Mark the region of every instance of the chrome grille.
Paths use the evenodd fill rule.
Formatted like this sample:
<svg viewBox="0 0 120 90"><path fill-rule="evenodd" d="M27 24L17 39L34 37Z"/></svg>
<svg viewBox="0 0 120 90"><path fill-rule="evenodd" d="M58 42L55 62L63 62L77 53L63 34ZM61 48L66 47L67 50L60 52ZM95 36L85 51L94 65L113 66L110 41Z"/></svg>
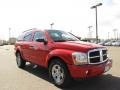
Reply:
<svg viewBox="0 0 120 90"><path fill-rule="evenodd" d="M89 51L88 54L88 60L89 64L96 64L104 62L107 60L107 49L105 48L100 48L98 49L94 49Z"/></svg>

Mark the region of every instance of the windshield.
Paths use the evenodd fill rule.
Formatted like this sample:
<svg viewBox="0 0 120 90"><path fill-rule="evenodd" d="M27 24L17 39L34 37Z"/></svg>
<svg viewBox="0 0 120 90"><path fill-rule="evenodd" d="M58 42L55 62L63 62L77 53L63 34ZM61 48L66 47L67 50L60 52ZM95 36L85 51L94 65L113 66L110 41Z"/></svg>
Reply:
<svg viewBox="0 0 120 90"><path fill-rule="evenodd" d="M71 34L63 31L57 30L48 30L48 32L53 40L56 42L65 41L78 41L80 40Z"/></svg>

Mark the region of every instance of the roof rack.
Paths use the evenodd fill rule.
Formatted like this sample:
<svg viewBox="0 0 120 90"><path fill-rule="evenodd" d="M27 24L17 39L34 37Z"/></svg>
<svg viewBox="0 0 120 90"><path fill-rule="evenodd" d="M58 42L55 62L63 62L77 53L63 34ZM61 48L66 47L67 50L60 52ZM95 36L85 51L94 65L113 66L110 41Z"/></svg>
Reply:
<svg viewBox="0 0 120 90"><path fill-rule="evenodd" d="M31 28L33 29L29 29L22 32L23 33L29 31L31 31L36 29L38 28Z"/></svg>

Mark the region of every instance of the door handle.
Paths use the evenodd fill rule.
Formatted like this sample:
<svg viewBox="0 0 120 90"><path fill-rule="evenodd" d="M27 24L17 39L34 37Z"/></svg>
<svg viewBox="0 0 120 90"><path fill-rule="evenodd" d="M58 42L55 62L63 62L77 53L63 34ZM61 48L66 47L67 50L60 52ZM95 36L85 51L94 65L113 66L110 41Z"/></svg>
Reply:
<svg viewBox="0 0 120 90"><path fill-rule="evenodd" d="M29 48L34 49L34 46L30 45Z"/></svg>

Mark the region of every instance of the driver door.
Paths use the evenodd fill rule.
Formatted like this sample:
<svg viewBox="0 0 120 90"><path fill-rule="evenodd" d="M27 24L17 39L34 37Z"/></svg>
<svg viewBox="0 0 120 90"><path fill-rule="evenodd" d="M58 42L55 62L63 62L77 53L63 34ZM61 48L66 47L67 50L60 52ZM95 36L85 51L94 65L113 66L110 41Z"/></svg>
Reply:
<svg viewBox="0 0 120 90"><path fill-rule="evenodd" d="M39 42L35 40L40 39L44 39L45 37L45 36L44 32L40 31L36 31L35 33L34 31L33 42L32 44L31 42L31 48L30 52L31 56L30 54L31 61L42 66L44 65L45 59L48 49L47 50L47 45L44 44L44 42Z"/></svg>

